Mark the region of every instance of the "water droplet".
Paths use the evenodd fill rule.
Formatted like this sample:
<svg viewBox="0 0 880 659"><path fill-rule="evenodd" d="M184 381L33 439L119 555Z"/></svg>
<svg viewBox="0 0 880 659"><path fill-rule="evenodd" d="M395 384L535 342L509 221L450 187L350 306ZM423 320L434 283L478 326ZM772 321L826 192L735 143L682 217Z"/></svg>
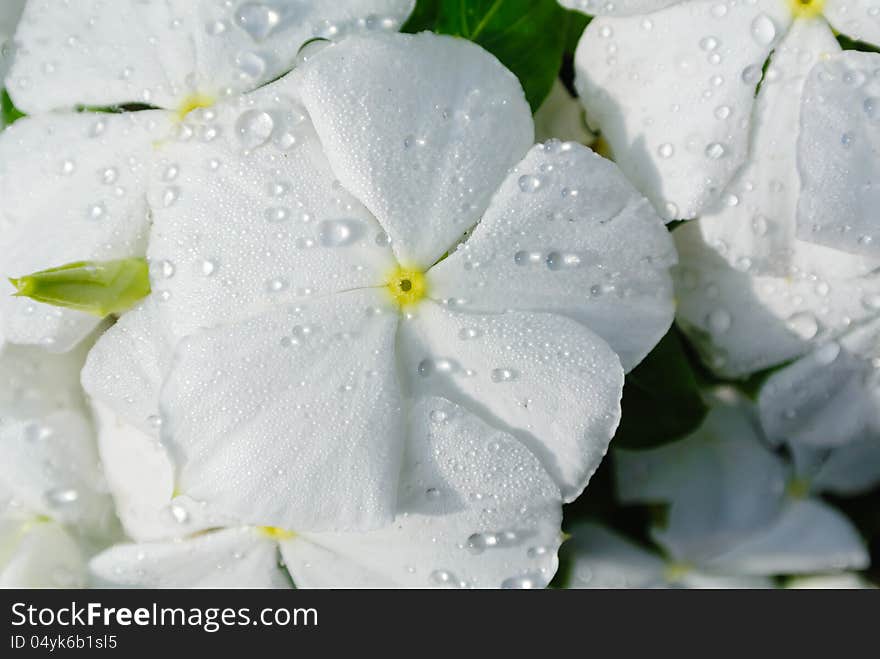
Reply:
<svg viewBox="0 0 880 659"><path fill-rule="evenodd" d="M235 17L236 23L256 41L261 41L268 38L281 22L281 13L275 8L263 3L248 2L241 5L237 11Z"/></svg>
<svg viewBox="0 0 880 659"><path fill-rule="evenodd" d="M76 168L75 162L71 159L67 159L61 162L60 169L61 175L69 176L73 174Z"/></svg>
<svg viewBox="0 0 880 659"><path fill-rule="evenodd" d="M726 154L726 150L723 144L716 142L708 144L705 150L706 157L715 160L722 158Z"/></svg>
<svg viewBox="0 0 880 659"><path fill-rule="evenodd" d="M553 271L557 271L566 268L573 268L578 267L581 263L581 259L579 255L572 253L562 253L554 251L548 254L545 261L548 268Z"/></svg>
<svg viewBox="0 0 880 659"><path fill-rule="evenodd" d="M701 49L708 52L713 51L718 47L719 43L718 39L713 36L707 36L700 40L699 44Z"/></svg>
<svg viewBox="0 0 880 659"><path fill-rule="evenodd" d="M522 175L518 180L518 185L523 192L535 192L540 189L543 183L541 177L534 175Z"/></svg>
<svg viewBox="0 0 880 659"><path fill-rule="evenodd" d="M431 421L435 423L440 423L444 422L447 418L447 413L441 410L432 410L429 415Z"/></svg>
<svg viewBox="0 0 880 659"><path fill-rule="evenodd" d="M179 188L174 186L166 188L166 189L163 195L162 202L164 207L169 207L173 205L177 200L179 196L180 192Z"/></svg>
<svg viewBox="0 0 880 659"><path fill-rule="evenodd" d="M867 97L863 103L863 108L865 113L871 121L875 121L880 120L880 98L876 97Z"/></svg>
<svg viewBox="0 0 880 659"><path fill-rule="evenodd" d="M87 210L87 215L88 219L94 220L98 220L106 215L106 207L103 202L90 206Z"/></svg>
<svg viewBox="0 0 880 659"><path fill-rule="evenodd" d="M290 210L285 207L270 207L265 210L264 215L265 219L269 222L273 222L274 223L286 221L290 218Z"/></svg>
<svg viewBox="0 0 880 659"><path fill-rule="evenodd" d="M284 290L288 287L288 283L284 279L278 278L272 278L266 281L266 290L271 293L275 293L280 292Z"/></svg>
<svg viewBox="0 0 880 659"><path fill-rule="evenodd" d="M501 589L530 589L541 588L543 585L543 580L540 575L534 574L526 574L520 576L508 578L503 581L501 585Z"/></svg>
<svg viewBox="0 0 880 659"><path fill-rule="evenodd" d="M657 150L658 156L665 159L673 156L675 152L675 149L673 145L669 143L664 143L659 146Z"/></svg>
<svg viewBox="0 0 880 659"><path fill-rule="evenodd" d="M709 313L707 320L707 324L710 330L714 333L723 333L730 329L732 322L732 318L729 312L723 309L717 309Z"/></svg>
<svg viewBox="0 0 880 659"><path fill-rule="evenodd" d="M840 141L842 146L845 148L849 148L852 144L854 140L854 137L852 133L847 132L842 134Z"/></svg>
<svg viewBox="0 0 880 659"><path fill-rule="evenodd" d="M714 116L719 120L724 120L728 118L731 114L731 110L729 106L723 105L717 107L714 112Z"/></svg>
<svg viewBox="0 0 880 659"><path fill-rule="evenodd" d="M741 76L742 81L746 84L753 85L757 83L761 79L762 71L761 67L754 65L749 65L743 69Z"/></svg>
<svg viewBox="0 0 880 659"><path fill-rule="evenodd" d="M496 368L491 371L491 378L493 382L508 382L517 379L519 373L515 370L510 368Z"/></svg>
<svg viewBox="0 0 880 659"><path fill-rule="evenodd" d="M270 137L274 128L274 121L270 115L265 111L253 109L245 112L240 116L236 124L236 131L239 139L245 148L249 149L253 149L266 143Z"/></svg>
<svg viewBox="0 0 880 659"><path fill-rule="evenodd" d="M339 247L352 245L359 239L362 234L362 224L358 221L350 219L324 220L318 226L319 238L321 244L327 247Z"/></svg>
<svg viewBox="0 0 880 659"><path fill-rule="evenodd" d="M772 19L767 14L761 13L753 19L751 26L751 33L754 39L759 45L766 46L770 45L776 37L777 32L776 27Z"/></svg>
<svg viewBox="0 0 880 659"><path fill-rule="evenodd" d="M436 585L445 586L452 586L454 587L458 585L458 581L452 573L446 570L435 570L431 572L429 579Z"/></svg>
<svg viewBox="0 0 880 659"><path fill-rule="evenodd" d="M482 335L482 331L480 329L473 327L462 327L459 332L458 335L461 340L472 340L478 338Z"/></svg>
<svg viewBox="0 0 880 659"><path fill-rule="evenodd" d="M786 323L787 327L801 338L805 340L809 340L813 338L817 335L819 327L818 322L813 314L809 312L799 312L789 317Z"/></svg>
<svg viewBox="0 0 880 659"><path fill-rule="evenodd" d="M187 510L182 506L178 504L170 504L169 511L173 520L178 524L182 524L186 523L189 519L189 514Z"/></svg>
<svg viewBox="0 0 880 659"><path fill-rule="evenodd" d="M211 276L216 272L217 268L217 264L214 260L206 259L202 261L201 267L201 271L204 276Z"/></svg>
<svg viewBox="0 0 880 659"><path fill-rule="evenodd" d="M832 341L819 349L815 354L816 361L821 365L828 365L836 360L841 350L840 344Z"/></svg>
<svg viewBox="0 0 880 659"><path fill-rule="evenodd" d="M79 498L79 492L73 488L57 488L49 490L46 494L46 498L49 504L57 507L70 505L76 502Z"/></svg>
<svg viewBox="0 0 880 659"><path fill-rule="evenodd" d="M100 177L103 184L107 185L111 185L117 181L118 177L118 171L115 167L110 167L102 170Z"/></svg>
<svg viewBox="0 0 880 659"><path fill-rule="evenodd" d="M539 264L543 260L543 256L541 252L531 251L517 251L514 256L514 260L517 265Z"/></svg>

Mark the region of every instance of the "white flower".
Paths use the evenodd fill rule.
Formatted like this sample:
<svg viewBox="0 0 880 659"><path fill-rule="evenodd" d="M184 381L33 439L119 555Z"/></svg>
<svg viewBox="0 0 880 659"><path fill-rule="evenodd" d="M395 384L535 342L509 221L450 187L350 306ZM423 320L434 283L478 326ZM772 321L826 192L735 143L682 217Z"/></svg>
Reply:
<svg viewBox="0 0 880 659"><path fill-rule="evenodd" d="M90 566L99 583L129 586L167 586L286 587L290 579L279 566L278 552L297 587L544 587L557 569L556 552L560 543L561 504L559 490L537 459L508 433L494 429L462 407L436 397L422 397L411 406L400 485L392 523L366 533L293 532L277 528L243 526L232 517L215 514L217 508L174 494L172 461L158 442L157 409L163 358L168 352L150 298L105 333L92 351L82 377L100 417L100 451L123 524L135 543L111 548L93 560Z"/></svg>
<svg viewBox="0 0 880 659"><path fill-rule="evenodd" d="M707 242L706 218L674 232L682 261L677 274L678 322L700 346L710 366L723 375L736 376L793 361L770 377L760 395L762 422L769 437L803 443L806 447L833 447L865 439L880 440L880 418L877 411L880 398L880 262L873 253L870 239L874 217L871 182L878 169L871 150L873 70L880 68L880 56L847 51L815 66L806 84L798 149L802 182L791 201L798 209L797 227L793 220L780 237L768 239L779 244L774 251L788 253L787 266L780 275L747 263L733 268L728 263L731 253L752 253L757 244L733 232L725 244ZM746 218L729 217L728 221L743 224Z"/></svg>
<svg viewBox="0 0 880 659"><path fill-rule="evenodd" d="M651 536L667 555L666 562L644 550L626 546L603 531L587 527L579 544L576 540L574 579L583 581L587 571L599 578L581 584L594 587L605 585L653 586L673 583L691 587L758 586L764 578L781 574L798 574L867 567L870 558L857 531L845 517L817 498L825 483L806 480L797 463L790 465L764 445L753 414L744 403L715 403L702 427L685 439L652 450L614 452L619 496L622 503L669 504L667 523L652 527ZM629 580L626 584L608 583L622 576Z"/></svg>
<svg viewBox="0 0 880 659"><path fill-rule="evenodd" d="M754 226L738 224L735 231L756 233L754 241L764 243L763 258L772 263L778 235L762 238L780 226L779 234L793 225L796 188L795 149L803 77L813 64L827 54L840 50L831 28L858 39L880 44L880 24L869 0L757 0L753 2L730 2L723 0L687 0L680 2L601 3L562 2L589 12L618 14L593 20L584 33L576 54L577 84L582 101L601 130L622 169L666 217L673 219L701 215L719 216L718 231L730 230L727 214L748 212Z"/></svg>
<svg viewBox="0 0 880 659"><path fill-rule="evenodd" d="M17 51L6 82L17 107L31 115L10 126L0 138L0 224L3 230L0 236L0 318L7 341L42 345L57 352L69 349L96 327L98 320L87 314L11 297L7 279L75 261L103 260L144 255L149 218L145 195L152 162L172 138L208 143L218 135L210 128L194 129L189 120L195 115L208 119L231 93L252 90L292 68L301 45L315 36L340 36L349 31L396 28L410 11L412 0L335 0L331 2L219 3L204 0L147 3L134 1L53 3L37 0L28 3L15 37ZM146 103L163 109L116 113L57 113L78 106L120 106L127 111L132 103ZM174 199L173 170L167 170L162 188L166 199ZM279 127L280 139L287 139Z"/></svg>
<svg viewBox="0 0 880 659"><path fill-rule="evenodd" d="M560 80L556 79L549 94L534 115L536 141L543 142L552 139L576 142L589 146L594 143L596 136L588 129L584 109L577 99L572 96Z"/></svg>
<svg viewBox="0 0 880 659"><path fill-rule="evenodd" d="M12 38L25 5L25 0L7 0L0 5L0 89L3 85L2 81L5 77L10 64L13 47ZM3 121L0 117L0 130L3 126Z"/></svg>
<svg viewBox="0 0 880 659"><path fill-rule="evenodd" d="M83 403L78 377L83 358L83 351L57 356L45 354L37 349L6 345L0 354L0 481L0 587L82 587L86 582L86 562L90 554L112 538L116 527L109 498L98 490L101 474L94 443L94 434Z"/></svg>
<svg viewBox="0 0 880 659"><path fill-rule="evenodd" d="M576 144L555 142L532 148L532 120L517 79L477 45L449 37L425 34L353 37L322 51L293 75L216 111L219 139L195 147L170 145L162 151L163 166L175 168L178 197L168 205L155 200L149 255L155 265L153 287L168 333L188 337L179 344L162 396L163 438L179 458L180 488L192 497L209 500L247 522L295 529L374 527L392 520L410 400L441 395L511 434L538 455L570 501L580 493L604 454L618 422L623 372L643 358L669 327L672 305L668 267L675 255L662 223L611 163ZM292 113L299 118L296 148L287 152L271 139L278 121Z"/></svg>

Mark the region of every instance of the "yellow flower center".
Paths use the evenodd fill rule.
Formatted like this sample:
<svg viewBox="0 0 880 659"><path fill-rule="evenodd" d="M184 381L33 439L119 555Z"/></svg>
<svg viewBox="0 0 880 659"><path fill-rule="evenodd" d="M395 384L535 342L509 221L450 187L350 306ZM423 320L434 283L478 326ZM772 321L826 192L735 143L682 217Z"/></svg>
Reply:
<svg viewBox="0 0 880 659"><path fill-rule="evenodd" d="M277 527L266 526L257 528L260 532L271 539L278 541L288 540L293 538L297 535L292 531L287 530Z"/></svg>
<svg viewBox="0 0 880 659"><path fill-rule="evenodd" d="M806 479L795 477L788 482L786 486L786 494L793 499L802 499L808 496L810 491L810 484Z"/></svg>
<svg viewBox="0 0 880 659"><path fill-rule="evenodd" d="M419 269L399 266L389 274L386 286L396 304L402 308L414 305L421 301L427 294L427 284L425 273Z"/></svg>
<svg viewBox="0 0 880 659"><path fill-rule="evenodd" d="M682 562L671 561L665 566L664 575L667 581L671 583L678 582L693 570L692 566L686 563Z"/></svg>
<svg viewBox="0 0 880 659"><path fill-rule="evenodd" d="M215 103L216 99L210 95L198 93L194 93L184 98L176 112L177 119L182 121L191 111L201 108L210 107Z"/></svg>
<svg viewBox="0 0 880 659"><path fill-rule="evenodd" d="M792 14L795 18L814 18L823 14L825 0L788 0L790 9Z"/></svg>

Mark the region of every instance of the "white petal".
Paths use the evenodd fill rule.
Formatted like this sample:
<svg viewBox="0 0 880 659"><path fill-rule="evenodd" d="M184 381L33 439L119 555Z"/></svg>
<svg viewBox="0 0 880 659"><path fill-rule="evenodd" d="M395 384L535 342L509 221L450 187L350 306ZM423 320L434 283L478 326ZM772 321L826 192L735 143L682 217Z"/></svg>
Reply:
<svg viewBox="0 0 880 659"><path fill-rule="evenodd" d="M7 0L0 5L0 89L4 86L3 81L6 76L13 54L13 42L12 38L25 4L25 0ZM3 120L0 116L0 130L3 126Z"/></svg>
<svg viewBox="0 0 880 659"><path fill-rule="evenodd" d="M664 574L665 562L660 556L612 531L597 524L582 522L570 530L571 536L566 545L572 559L571 574L567 588L663 588L668 585Z"/></svg>
<svg viewBox="0 0 880 659"><path fill-rule="evenodd" d="M412 0L321 0L304 3L287 0L271 3L218 3L211 0L175 0L145 3L134 0L116 0L108 5L97 0L83 0L61 6L44 2L30 2L15 37L19 48L10 76L10 87L17 105L28 113L84 104L101 106L137 102L177 109L192 92L216 96L232 91L252 90L292 69L300 46L314 37L339 38L345 34L371 28L396 29L406 19L414 4Z"/></svg>
<svg viewBox="0 0 880 659"><path fill-rule="evenodd" d="M576 319L600 335L619 354L626 369L630 369L648 353L668 329L673 317L672 287L668 267L676 261L675 250L667 231L646 200L630 186L613 163L573 143L550 142L534 147L503 183L484 217L467 242L428 273L431 297L467 300L462 309L468 312L501 312L509 310L558 313Z"/></svg>
<svg viewBox="0 0 880 659"><path fill-rule="evenodd" d="M0 315L6 340L17 343L38 343L60 352L73 346L96 326L100 319L87 314L46 305L8 295L15 289L5 280L76 261L103 260L144 255L148 221L145 197L147 166L154 141L169 131L168 115L156 111L120 114L50 115L21 119L0 134L0 233Z"/></svg>
<svg viewBox="0 0 880 659"><path fill-rule="evenodd" d="M96 401L93 406L98 433L98 445L106 479L114 500L117 513L129 537L137 541L178 538L205 529L233 525L234 519L185 496L175 496L174 468L167 451L157 438L158 430L148 434L136 427L128 424L102 403Z"/></svg>
<svg viewBox="0 0 880 659"><path fill-rule="evenodd" d="M723 550L746 533L767 524L779 513L788 473L782 461L766 448L757 437L753 420L739 407L718 405L712 408L703 425L688 438L654 449L639 451L617 450L615 454L619 498L624 502L669 503L669 521L663 529L655 528L652 535L667 549L676 560L693 562L703 566L705 560Z"/></svg>
<svg viewBox="0 0 880 659"><path fill-rule="evenodd" d="M827 24L823 20L808 21L800 20L795 23L773 54L754 109L748 161L732 181L719 203L701 217L700 224L707 243L715 248L732 266L758 273L784 276L788 273L795 250L796 210L800 187L796 159L796 153L802 92L807 73L818 60L841 50Z"/></svg>
<svg viewBox="0 0 880 659"><path fill-rule="evenodd" d="M712 564L729 570L758 575L793 574L842 569L864 569L870 562L863 542L855 528L848 519L829 506L814 500L789 501L776 522L736 545L713 560Z"/></svg>
<svg viewBox="0 0 880 659"><path fill-rule="evenodd" d="M566 502L578 497L604 455L619 421L623 374L618 358L603 340L575 321L555 315L517 312L488 315L460 313L432 302L424 302L401 328L398 345L402 371L412 392L443 396L484 416L493 425L511 433L537 455L559 484Z"/></svg>
<svg viewBox="0 0 880 659"><path fill-rule="evenodd" d="M787 583L786 588L797 589L870 589L877 588L872 583L857 574L849 573L844 573L821 575L813 575L795 578Z"/></svg>
<svg viewBox="0 0 880 659"><path fill-rule="evenodd" d="M736 377L782 363L838 337L856 323L875 314L874 304L880 304L880 277L862 277L869 263L839 251L801 243L799 260L804 261L787 277L759 276L732 268L720 255L703 241L698 222L692 222L675 230L674 236L679 253L680 266L673 270L678 302L677 321L702 352L708 365L719 374Z"/></svg>
<svg viewBox="0 0 880 659"><path fill-rule="evenodd" d="M768 0L730 5L709 0L701 0L668 7L646 17L598 18L589 23L576 51L576 84L589 115L600 127L622 169L666 218L692 218L717 198L748 155L748 126L763 62L787 29L791 19L785 3Z"/></svg>
<svg viewBox="0 0 880 659"><path fill-rule="evenodd" d="M875 434L832 449L819 449L794 443L791 447L799 473L809 485L813 492L828 492L841 496L854 496L866 493L880 484L880 439Z"/></svg>
<svg viewBox="0 0 880 659"><path fill-rule="evenodd" d="M463 408L439 398L420 399L413 407L397 515L392 525L372 532L307 534L281 543L282 552L297 587L442 587L543 588L557 571L556 553L560 543L561 503L558 489L536 458L509 434L493 428Z"/></svg>
<svg viewBox="0 0 880 659"><path fill-rule="evenodd" d="M379 285L395 263L384 234L371 214L339 185L302 106L296 102L290 77L238 100L187 116L176 141L167 143L158 151L150 197L155 219L148 252L154 267L152 282L163 317L177 335L242 319L302 296Z"/></svg>
<svg viewBox="0 0 880 659"><path fill-rule="evenodd" d="M150 296L124 315L101 336L89 352L81 377L83 388L95 401L99 401L109 414L116 415L145 434L156 434L161 420L157 417L160 386L171 359L171 345L158 321L155 296Z"/></svg>
<svg viewBox="0 0 880 659"><path fill-rule="evenodd" d="M289 580L278 564L277 545L271 537L257 529L244 527L206 533L187 540L118 545L103 552L91 560L89 567L98 586L159 588L289 588Z"/></svg>
<svg viewBox="0 0 880 659"><path fill-rule="evenodd" d="M603 0L559 0L559 4L569 9L576 10L591 16L597 16L612 15L621 16L647 14L678 3L682 0L617 0L610 2Z"/></svg>
<svg viewBox="0 0 880 659"><path fill-rule="evenodd" d="M871 360L878 355L877 345L880 334L880 320L875 320L851 331L838 342L832 341L773 374L762 387L759 401L762 424L768 437L815 447L831 447L844 445L870 435L880 441L880 373Z"/></svg>
<svg viewBox="0 0 880 659"><path fill-rule="evenodd" d="M556 78L549 94L534 115L535 131L535 140L541 142L551 139L557 139L591 145L597 137L587 127L584 110L579 101L570 94L561 80Z"/></svg>
<svg viewBox="0 0 880 659"><path fill-rule="evenodd" d="M129 536L138 541L178 537L207 528L232 524L228 520L184 497L175 497L174 469L170 456L159 440L161 421L159 414L160 388L171 359L171 348L157 320L155 298L151 296L121 317L117 323L102 335L90 352L82 374L83 387L90 396L98 433L98 446L106 477L116 505L117 512Z"/></svg>
<svg viewBox="0 0 880 659"><path fill-rule="evenodd" d="M35 348L6 346L0 358L1 398L0 421L0 504L32 514L40 514L61 521L81 524L84 531L98 536L112 530L112 510L109 498L97 490L102 477L94 442L94 433L78 389L77 374L82 362L82 354L51 355Z"/></svg>
<svg viewBox="0 0 880 659"><path fill-rule="evenodd" d="M531 114L518 80L493 57L477 45L458 38L424 33L416 35L388 35L372 38L352 38L326 49L301 70L304 101L338 179L370 209L390 236L395 253L403 265L426 268L438 260L477 221L509 169L524 155L534 136Z"/></svg>
<svg viewBox="0 0 880 659"><path fill-rule="evenodd" d="M229 326L197 333L180 343L171 373L162 392L162 435L180 469L179 488L185 494L239 518L244 522L297 530L346 530L378 526L392 519L403 443L400 394L396 380L394 346L398 315L383 308L387 291L368 289L304 301L300 306L280 309Z"/></svg>
<svg viewBox="0 0 880 659"><path fill-rule="evenodd" d="M79 544L59 523L45 521L5 519L0 521L0 588L38 588L85 587L87 579L85 557Z"/></svg>
<svg viewBox="0 0 880 659"><path fill-rule="evenodd" d="M877 10L877 4L872 0L825 0L822 13L836 30L845 34L853 39L870 43L875 45L880 44L880 14Z"/></svg>
<svg viewBox="0 0 880 659"><path fill-rule="evenodd" d="M876 216L877 205L880 201L880 190L877 154L880 147L877 125L880 120L880 81L874 73L880 66L880 54L845 51L813 68L805 87L798 152L799 168L803 189L798 208L798 234L800 238L857 254L880 257L880 224Z"/></svg>

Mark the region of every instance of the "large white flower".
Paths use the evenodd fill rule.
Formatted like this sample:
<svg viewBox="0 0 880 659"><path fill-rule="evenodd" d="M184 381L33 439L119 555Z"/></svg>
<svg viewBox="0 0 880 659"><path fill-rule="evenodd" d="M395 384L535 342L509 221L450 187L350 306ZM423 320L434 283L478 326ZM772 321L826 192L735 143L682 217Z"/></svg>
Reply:
<svg viewBox="0 0 880 659"><path fill-rule="evenodd" d="M213 507L175 494L171 459L158 442L157 410L161 375L169 348L155 317L153 299L146 300L103 335L91 353L82 377L100 417L100 450L123 524L135 543L112 548L93 560L91 568L100 583L130 586L175 587L194 586L286 587L291 579L279 565L279 554L297 587L544 587L556 571L556 552L560 541L561 505L559 489L534 456L509 434L493 428L460 406L438 397L422 397L411 406L407 425L405 453L393 521L382 528L364 533L292 532L276 528L243 526L232 516L218 515Z"/></svg>
<svg viewBox="0 0 880 659"><path fill-rule="evenodd" d="M668 267L675 257L668 234L646 201L621 176L614 165L577 144L553 142L532 148L531 116L517 79L477 45L453 38L426 34L353 37L323 50L291 76L219 108L202 128L219 127L219 138L205 145L168 144L161 165L176 175L156 196L149 254L154 266L153 287L168 334L187 337L179 344L161 398L163 437L179 460L181 491L213 502L250 523L299 529L373 527L392 520L409 405L420 396L443 396L517 438L540 457L569 501L580 493L603 456L618 422L623 370L636 364L668 329L672 307ZM278 124L293 113L300 120L297 146L288 152L273 139Z"/></svg>
<svg viewBox="0 0 880 659"><path fill-rule="evenodd" d="M753 586L763 578L781 574L799 574L866 567L869 559L862 541L852 523L816 496L826 483L817 480L805 481L799 469L806 465L788 463L773 453L762 440L755 416L745 404L717 402L701 428L689 437L650 451L615 451L619 497L623 503L660 503L669 505L666 523L652 528L652 537L667 555L664 560L590 525L576 532L574 579L589 587L681 585L692 587Z"/></svg>
<svg viewBox="0 0 880 659"><path fill-rule="evenodd" d="M667 218L691 218L701 214L726 217L734 206L746 209L753 224L736 227L736 231L755 233L755 241L766 242L763 256L772 257L773 237L763 239L766 233L790 230L794 225L794 202L797 186L794 146L798 130L799 99L805 73L821 56L838 51L832 28L857 39L880 44L880 23L869 0L757 0L753 2L706 0L615 2L564 0L563 4L591 13L613 15L596 18L587 27L576 52L577 87L591 119L597 123L622 169Z"/></svg>
<svg viewBox="0 0 880 659"><path fill-rule="evenodd" d="M39 343L55 351L67 350L93 329L99 320L80 311L54 308L9 296L10 288L5 279L76 261L143 256L149 219L145 198L149 170L167 142L174 139L205 143L217 138L217 130L197 129L190 123L193 114L211 117L211 106L235 94L254 89L293 68L299 47L314 36L337 37L352 31L396 28L412 9L412 0L338 0L319 2L221 3L205 0L135 1L55 3L33 0L28 3L15 36L16 54L6 82L17 107L31 115L8 128L0 139L0 254L0 315L7 340L18 343ZM117 113L58 113L79 106L120 106L129 110L134 102L164 109ZM293 125L286 131L279 126L276 140L289 146L296 140Z"/></svg>
<svg viewBox="0 0 880 659"><path fill-rule="evenodd" d="M770 378L761 393L761 413L766 432L775 439L795 440L810 446L835 446L880 436L877 405L880 388L880 261L870 252L873 215L870 195L877 168L872 152L871 79L875 68L880 68L880 56L847 51L815 66L806 83L798 149L803 183L793 201L798 207L798 228L792 223L778 244L788 255L786 273L777 274L747 263L731 267L728 257L733 252L751 254L756 244L733 234L723 245L706 238L706 218L675 231L682 266L677 270L678 321L703 350L709 364L722 375L739 376L794 360ZM801 238L829 243L821 245Z"/></svg>
<svg viewBox="0 0 880 659"><path fill-rule="evenodd" d="M112 539L117 529L109 496L99 490L102 477L94 442L94 435L78 382L84 354L82 350L57 357L32 348L6 345L0 354L0 512L0 587L82 587L86 582L86 562L90 554Z"/></svg>

